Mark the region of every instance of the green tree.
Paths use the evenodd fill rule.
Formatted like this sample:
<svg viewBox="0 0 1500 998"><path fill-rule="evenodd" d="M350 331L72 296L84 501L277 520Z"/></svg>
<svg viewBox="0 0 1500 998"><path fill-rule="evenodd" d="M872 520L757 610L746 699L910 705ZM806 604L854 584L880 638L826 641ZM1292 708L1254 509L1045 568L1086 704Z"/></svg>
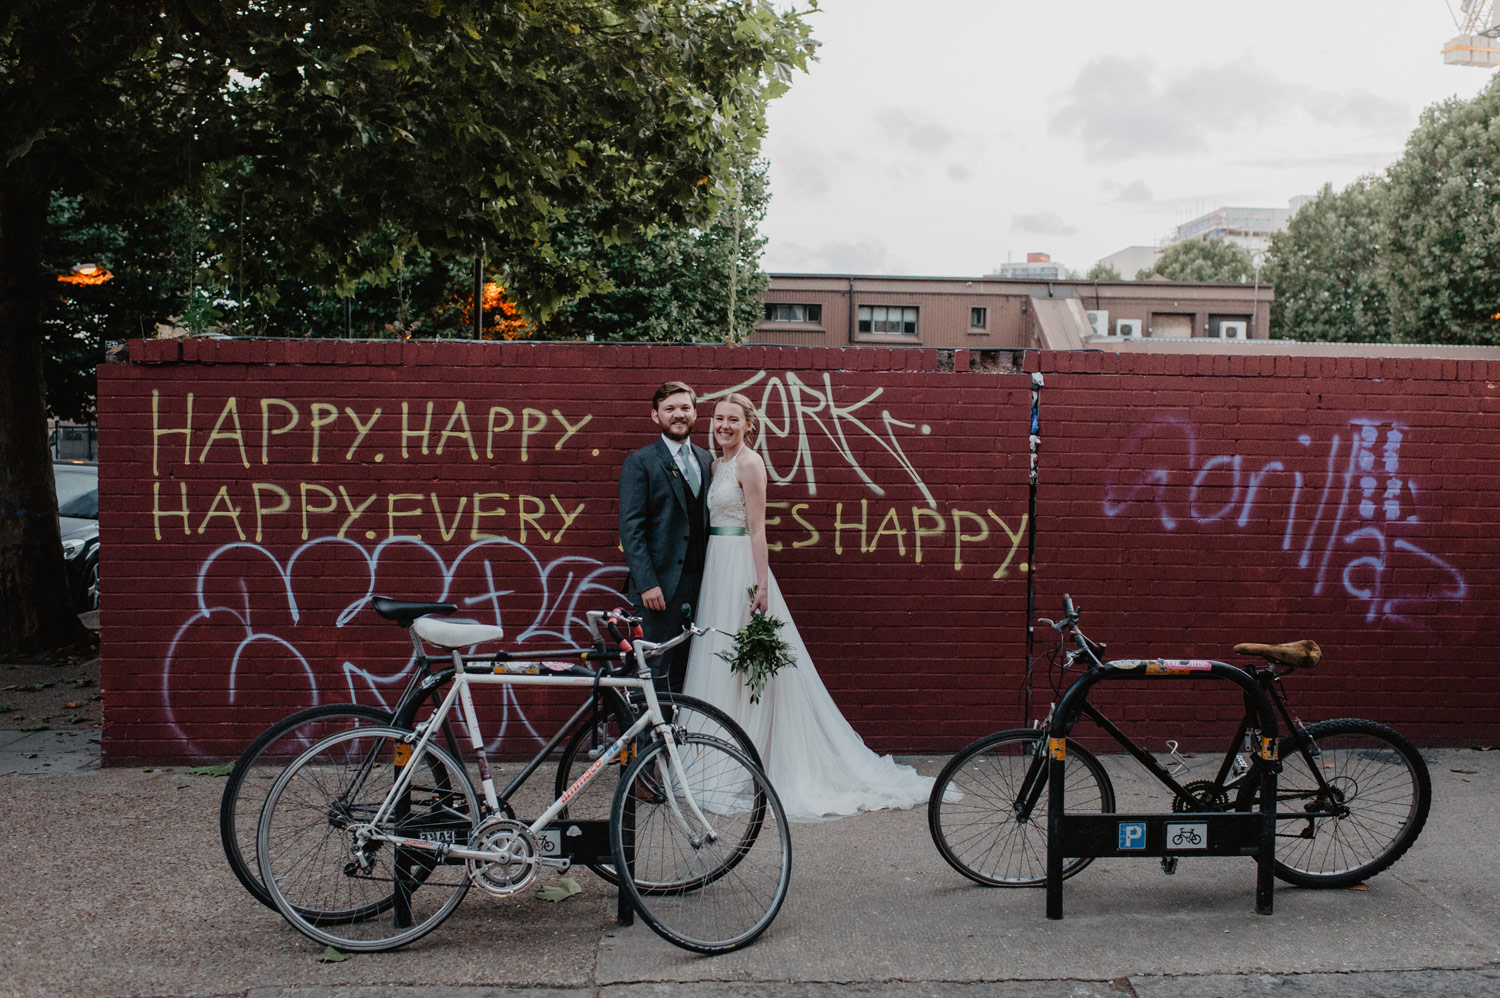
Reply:
<svg viewBox="0 0 1500 998"><path fill-rule="evenodd" d="M1180 242L1166 249L1157 259L1154 265L1138 272L1135 280L1146 280L1158 275L1173 281L1228 283L1247 283L1254 279L1254 263L1251 253L1242 246L1220 239L1207 239Z"/></svg>
<svg viewBox="0 0 1500 998"><path fill-rule="evenodd" d="M1336 193L1329 184L1293 215L1286 229L1273 234L1261 277L1276 288L1271 313L1271 336L1309 341L1356 342L1390 341L1388 306L1379 275L1379 215L1385 192L1384 180L1367 176Z"/></svg>
<svg viewBox="0 0 1500 998"><path fill-rule="evenodd" d="M611 242L653 224L702 224L731 195L730 172L757 152L768 101L783 92L816 45L800 12L779 12L762 0L554 0L545 4L339 0L285 5L256 0L11 0L0 12L0 507L55 510L47 446L42 371L42 300L53 288L42 262L51 198L60 194L128 216L178 195L196 211L240 218L238 229L191 241L219 277L205 286L264 291L290 276L343 291L396 274L409 251L502 259L521 304L536 314L599 283L593 263L558 253L561 223L585 213ZM69 605L54 516L0 517L0 650L56 646L80 633ZM378 234L401 232L400 253L382 252ZM199 294L188 299L189 313L217 305Z"/></svg>
<svg viewBox="0 0 1500 998"><path fill-rule="evenodd" d="M1121 273L1114 266L1097 262L1084 274L1084 280L1111 281L1122 281Z"/></svg>
<svg viewBox="0 0 1500 998"><path fill-rule="evenodd" d="M742 340L760 318L762 306L758 296L769 284L769 277L758 268L765 240L758 232L769 201L765 162L760 162L736 173L739 196L728 201L710 223L701 228L670 227L628 242L606 247L582 225L576 252L590 256L613 286L564 305L543 326L543 336L628 341L674 340L728 342Z"/></svg>
<svg viewBox="0 0 1500 998"><path fill-rule="evenodd" d="M1381 236L1380 269L1389 302L1391 336L1399 342L1500 343L1500 243L1500 79L1499 75L1474 100L1451 99L1427 108L1409 139L1403 157L1388 169L1387 193L1380 210Z"/></svg>

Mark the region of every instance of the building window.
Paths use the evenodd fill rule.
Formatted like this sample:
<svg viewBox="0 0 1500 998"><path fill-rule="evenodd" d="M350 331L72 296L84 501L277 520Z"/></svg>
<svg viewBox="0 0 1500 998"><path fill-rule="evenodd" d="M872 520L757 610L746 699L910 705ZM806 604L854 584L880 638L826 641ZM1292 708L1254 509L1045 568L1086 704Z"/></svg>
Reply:
<svg viewBox="0 0 1500 998"><path fill-rule="evenodd" d="M860 305L858 311L858 329L859 333L917 335L917 323L918 309L914 307Z"/></svg>
<svg viewBox="0 0 1500 998"><path fill-rule="evenodd" d="M821 304L803 304L765 303L765 320L773 322L821 323Z"/></svg>
<svg viewBox="0 0 1500 998"><path fill-rule="evenodd" d="M983 307L971 307L970 312L970 328L979 329L987 328L987 308Z"/></svg>

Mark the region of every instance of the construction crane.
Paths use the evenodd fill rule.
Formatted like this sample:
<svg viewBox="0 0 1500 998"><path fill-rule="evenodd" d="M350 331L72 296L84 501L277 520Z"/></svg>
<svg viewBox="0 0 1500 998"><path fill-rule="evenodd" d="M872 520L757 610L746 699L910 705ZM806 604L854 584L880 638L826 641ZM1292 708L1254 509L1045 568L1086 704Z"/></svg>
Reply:
<svg viewBox="0 0 1500 998"><path fill-rule="evenodd" d="M1462 0L1460 7L1462 17L1454 16L1454 22L1461 32L1445 44L1442 51L1445 64L1493 68L1500 65L1500 7L1492 0Z"/></svg>

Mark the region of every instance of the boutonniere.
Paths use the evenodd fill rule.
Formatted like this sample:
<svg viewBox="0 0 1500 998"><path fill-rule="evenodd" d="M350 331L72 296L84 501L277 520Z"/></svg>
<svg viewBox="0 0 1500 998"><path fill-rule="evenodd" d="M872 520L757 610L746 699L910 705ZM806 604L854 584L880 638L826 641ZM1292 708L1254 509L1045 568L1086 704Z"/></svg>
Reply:
<svg viewBox="0 0 1500 998"><path fill-rule="evenodd" d="M675 461L669 460L663 460L662 465L669 475L673 477L679 477L681 473L679 467Z"/></svg>

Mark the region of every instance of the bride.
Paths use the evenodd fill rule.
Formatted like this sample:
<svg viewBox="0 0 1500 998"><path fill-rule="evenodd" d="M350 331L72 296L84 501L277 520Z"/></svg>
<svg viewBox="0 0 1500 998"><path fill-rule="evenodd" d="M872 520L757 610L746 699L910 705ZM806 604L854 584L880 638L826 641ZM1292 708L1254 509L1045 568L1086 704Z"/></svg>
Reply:
<svg viewBox="0 0 1500 998"><path fill-rule="evenodd" d="M789 644L797 666L783 669L770 679L758 703L752 704L743 682L716 653L734 648L732 638L712 630L691 642L684 693L716 704L740 722L756 746L789 818L811 820L885 808L907 808L928 799L933 780L868 749L829 695L796 628L769 566L765 528L767 474L763 460L750 447L757 421L753 404L741 394L731 394L717 403L712 420L712 437L719 454L707 493L710 532L695 622L735 635L749 620L752 612L764 613L786 622L779 634Z"/></svg>

